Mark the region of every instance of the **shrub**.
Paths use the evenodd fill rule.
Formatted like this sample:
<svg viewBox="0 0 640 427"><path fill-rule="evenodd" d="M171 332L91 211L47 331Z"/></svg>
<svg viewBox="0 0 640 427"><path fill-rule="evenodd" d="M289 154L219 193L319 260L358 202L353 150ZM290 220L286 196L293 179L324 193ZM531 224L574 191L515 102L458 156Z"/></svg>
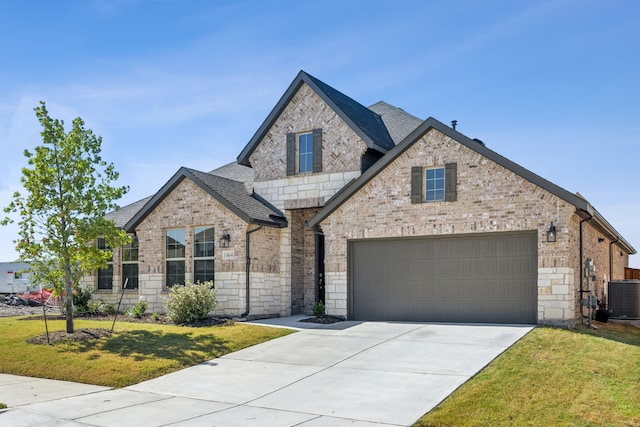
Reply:
<svg viewBox="0 0 640 427"><path fill-rule="evenodd" d="M92 290L88 288L84 288L84 289L80 286L76 286L73 292L73 296L74 314L83 314L88 312L88 305L91 300L92 296ZM63 303L62 307L63 313L65 308Z"/></svg>
<svg viewBox="0 0 640 427"><path fill-rule="evenodd" d="M127 310L126 315L137 318L142 318L147 308L147 302L145 301L139 301L136 305Z"/></svg>
<svg viewBox="0 0 640 427"><path fill-rule="evenodd" d="M101 300L90 300L87 305L87 313L97 315L111 315L115 314L115 307L111 304L106 303Z"/></svg>
<svg viewBox="0 0 640 427"><path fill-rule="evenodd" d="M185 285L174 285L171 289L164 306L168 317L176 324L190 324L206 318L216 305L215 289L213 289L213 282L196 283L196 284L187 281Z"/></svg>
<svg viewBox="0 0 640 427"><path fill-rule="evenodd" d="M324 317L325 315L325 306L323 302L319 301L313 305L312 311L313 315L317 317Z"/></svg>

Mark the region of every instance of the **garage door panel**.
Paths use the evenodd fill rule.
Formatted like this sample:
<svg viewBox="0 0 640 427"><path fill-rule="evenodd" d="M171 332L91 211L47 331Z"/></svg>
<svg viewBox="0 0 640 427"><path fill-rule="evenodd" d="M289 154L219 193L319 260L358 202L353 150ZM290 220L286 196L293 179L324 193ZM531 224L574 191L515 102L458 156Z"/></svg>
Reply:
<svg viewBox="0 0 640 427"><path fill-rule="evenodd" d="M537 233L525 233L498 233L435 238L408 238L384 240L365 240L349 242L349 253L350 283L349 300L350 317L360 320L386 320L515 323L537 323Z"/></svg>

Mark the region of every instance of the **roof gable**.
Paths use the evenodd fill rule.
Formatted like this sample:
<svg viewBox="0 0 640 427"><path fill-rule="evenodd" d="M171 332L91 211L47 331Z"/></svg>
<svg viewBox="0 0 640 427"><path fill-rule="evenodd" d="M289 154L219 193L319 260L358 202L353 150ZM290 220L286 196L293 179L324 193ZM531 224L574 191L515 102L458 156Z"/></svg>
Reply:
<svg viewBox="0 0 640 427"><path fill-rule="evenodd" d="M250 166L249 158L263 138L303 84L307 84L365 143L370 148L385 153L395 145L381 117L376 113L354 100L321 81L301 70L289 87L237 158L239 165Z"/></svg>
<svg viewBox="0 0 640 427"><path fill-rule="evenodd" d="M360 176L352 181L327 201L323 209L306 224L310 227L314 227L327 217L344 203L353 195L427 133L434 129L453 139L459 143L498 164L565 201L573 205L576 209L585 213L585 217L595 219L605 231L614 237L632 253L636 253L635 249L595 210L588 201L543 178L514 162L500 155L492 150L445 125L431 117L426 120L412 132L400 143Z"/></svg>
<svg viewBox="0 0 640 427"><path fill-rule="evenodd" d="M248 192L245 183L233 180L188 168L182 167L173 176L155 195L148 199L142 208L124 225L124 229L130 232L134 230L137 225L165 199L169 193L175 189L184 179L189 179L247 223L256 223L276 227L285 227L287 223L285 215L256 194Z"/></svg>

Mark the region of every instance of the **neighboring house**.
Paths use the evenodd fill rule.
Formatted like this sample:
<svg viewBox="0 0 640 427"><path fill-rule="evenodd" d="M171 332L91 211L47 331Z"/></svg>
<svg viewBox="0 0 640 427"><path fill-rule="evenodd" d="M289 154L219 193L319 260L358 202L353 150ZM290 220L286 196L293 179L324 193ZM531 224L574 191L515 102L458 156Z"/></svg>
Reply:
<svg viewBox="0 0 640 427"><path fill-rule="evenodd" d="M8 294L26 292L29 286L30 266L29 264L21 262L0 262L0 293L4 293Z"/></svg>
<svg viewBox="0 0 640 427"><path fill-rule="evenodd" d="M135 237L132 244L115 250L113 264L89 278L98 298L115 303L126 279L125 307L146 299L150 311L161 311L167 289L177 282L214 280L218 299L217 315L261 317L308 313L317 301L325 301L328 314L363 320L524 323L573 323L581 318L581 300L588 299L589 292L605 301L608 281L622 279L629 255L637 252L585 199L558 187L431 117L424 121L382 101L368 108L306 73L301 71L234 162L207 173L183 167L154 195L107 215ZM587 259L594 260L595 272L583 274Z"/></svg>

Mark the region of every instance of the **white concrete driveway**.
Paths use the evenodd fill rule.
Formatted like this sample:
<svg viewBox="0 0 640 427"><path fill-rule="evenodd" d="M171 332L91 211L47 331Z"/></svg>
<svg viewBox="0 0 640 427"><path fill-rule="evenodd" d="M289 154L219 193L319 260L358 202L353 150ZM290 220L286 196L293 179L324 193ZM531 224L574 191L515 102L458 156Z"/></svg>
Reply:
<svg viewBox="0 0 640 427"><path fill-rule="evenodd" d="M316 327L245 349L178 372L122 389L107 390L80 384L77 395L60 393L46 396L45 380L27 379L41 383L41 394L31 403L24 397L30 393L13 376L0 376L0 401L10 405L10 409L0 413L0 425L113 426L306 426L409 426L532 329L532 326L428 324L368 322L342 322L325 327ZM295 323L296 319L280 320L284 323ZM5 384L12 377L15 383ZM304 328L312 325L298 323Z"/></svg>

